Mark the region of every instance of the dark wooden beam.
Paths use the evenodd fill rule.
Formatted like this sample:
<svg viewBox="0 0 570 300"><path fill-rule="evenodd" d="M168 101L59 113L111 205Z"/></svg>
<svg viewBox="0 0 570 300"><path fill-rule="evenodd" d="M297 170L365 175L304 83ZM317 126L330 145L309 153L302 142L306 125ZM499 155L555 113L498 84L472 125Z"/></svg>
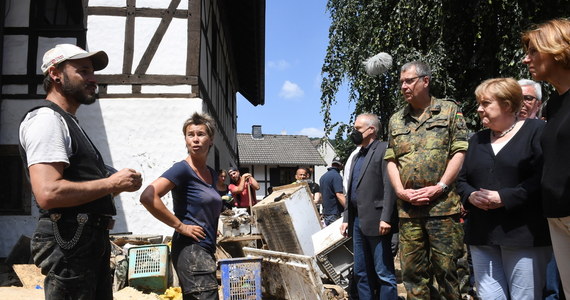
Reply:
<svg viewBox="0 0 570 300"><path fill-rule="evenodd" d="M90 7L86 10L88 15L116 16L126 16L129 12L129 7L128 3L126 8L120 7ZM162 18L166 14L168 14L167 10L163 9L145 8L135 8L135 15L139 17L151 17ZM177 9L172 12L172 17L186 19L188 14L188 10L182 9Z"/></svg>
<svg viewBox="0 0 570 300"><path fill-rule="evenodd" d="M134 42L135 22L135 18L136 0L127 0L126 18L125 31L125 39L123 59L123 74L132 74L132 69L134 53Z"/></svg>
<svg viewBox="0 0 570 300"><path fill-rule="evenodd" d="M100 74L96 75L96 79L99 84L126 85L132 84L153 85L179 85L183 84L192 85L198 85L198 80L197 76L171 75L148 75L144 74L124 75L126 74L118 75L104 75Z"/></svg>
<svg viewBox="0 0 570 300"><path fill-rule="evenodd" d="M99 97L100 99L117 98L185 98L183 99L192 98L197 98L195 94L191 93L174 93L170 94L162 93L143 93L139 94L131 93L120 93L122 94L116 93L118 94L100 94Z"/></svg>
<svg viewBox="0 0 570 300"><path fill-rule="evenodd" d="M141 60L134 73L137 74L145 74L151 62L166 31L172 20L174 13L180 2L180 0L172 0L167 10L167 13L163 16L161 21L142 57Z"/></svg>
<svg viewBox="0 0 570 300"><path fill-rule="evenodd" d="M188 0L189 13L188 20L188 28L187 37L188 35L187 47L186 74L191 75L198 76L199 74L200 61L201 29L201 12L201 0Z"/></svg>
<svg viewBox="0 0 570 300"><path fill-rule="evenodd" d="M99 84L124 85L134 84L151 85L192 85L193 87L198 85L198 76L172 75L153 75L137 74L133 75L123 74L112 75L96 74L96 79ZM35 86L42 83L44 75L33 74L35 75L2 75L3 84L22 84L24 85L31 84Z"/></svg>

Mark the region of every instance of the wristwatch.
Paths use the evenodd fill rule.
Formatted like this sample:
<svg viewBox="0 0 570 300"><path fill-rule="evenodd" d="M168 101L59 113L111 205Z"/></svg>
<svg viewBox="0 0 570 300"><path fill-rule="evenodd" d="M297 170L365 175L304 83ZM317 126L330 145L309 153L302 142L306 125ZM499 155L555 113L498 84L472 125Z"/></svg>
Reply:
<svg viewBox="0 0 570 300"><path fill-rule="evenodd" d="M443 193L447 193L449 190L449 186L442 182L437 182L436 184L440 186L441 188L442 186Z"/></svg>

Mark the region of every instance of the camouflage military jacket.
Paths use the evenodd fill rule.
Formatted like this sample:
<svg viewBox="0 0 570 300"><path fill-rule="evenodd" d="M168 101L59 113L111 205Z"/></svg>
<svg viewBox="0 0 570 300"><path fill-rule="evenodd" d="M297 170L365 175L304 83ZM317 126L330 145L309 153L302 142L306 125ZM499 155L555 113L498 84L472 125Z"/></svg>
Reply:
<svg viewBox="0 0 570 300"><path fill-rule="evenodd" d="M467 150L467 130L463 116L455 102L448 100L437 99L432 96L430 105L420 119L413 117L410 112L410 105L397 112L389 120L389 145L385 156L386 160L394 159L398 167L402 184L405 189L415 189L435 185L442 177L446 169L449 159L457 152ZM398 209L400 218L411 218L452 215L460 212L460 198L455 189L454 183L447 194L442 194L437 200L433 201L427 206L413 206L408 202L398 199Z"/></svg>

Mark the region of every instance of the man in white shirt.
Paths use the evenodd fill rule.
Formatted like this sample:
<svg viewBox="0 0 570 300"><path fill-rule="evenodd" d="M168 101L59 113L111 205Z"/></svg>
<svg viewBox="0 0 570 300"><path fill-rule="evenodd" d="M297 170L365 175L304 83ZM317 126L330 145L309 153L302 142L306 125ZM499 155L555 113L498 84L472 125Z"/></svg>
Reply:
<svg viewBox="0 0 570 300"><path fill-rule="evenodd" d="M97 86L94 71L105 68L109 60L104 51L88 52L72 44L60 44L45 52L41 68L45 76L43 85L47 93L45 102L28 112L20 126L20 150L28 172L33 194L40 211L40 218L30 246L34 262L46 276L44 287L46 299L112 299L112 285L109 264L110 253L109 232L114 223L113 217L116 213L113 196L125 191L131 192L140 189L142 182L141 174L132 169L111 172L105 165L99 152L78 124L75 114L80 105L95 103Z"/></svg>

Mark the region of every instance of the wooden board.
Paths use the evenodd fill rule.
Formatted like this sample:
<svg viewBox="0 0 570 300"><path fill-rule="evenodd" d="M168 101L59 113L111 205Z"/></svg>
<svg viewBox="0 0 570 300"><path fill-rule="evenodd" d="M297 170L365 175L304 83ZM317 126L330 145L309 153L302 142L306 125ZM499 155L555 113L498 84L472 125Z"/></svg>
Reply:
<svg viewBox="0 0 570 300"><path fill-rule="evenodd" d="M14 264L12 267L22 283L24 288L28 288L35 289L37 285L43 288L44 284L44 280L45 276L41 274L41 272L39 268L32 264Z"/></svg>

